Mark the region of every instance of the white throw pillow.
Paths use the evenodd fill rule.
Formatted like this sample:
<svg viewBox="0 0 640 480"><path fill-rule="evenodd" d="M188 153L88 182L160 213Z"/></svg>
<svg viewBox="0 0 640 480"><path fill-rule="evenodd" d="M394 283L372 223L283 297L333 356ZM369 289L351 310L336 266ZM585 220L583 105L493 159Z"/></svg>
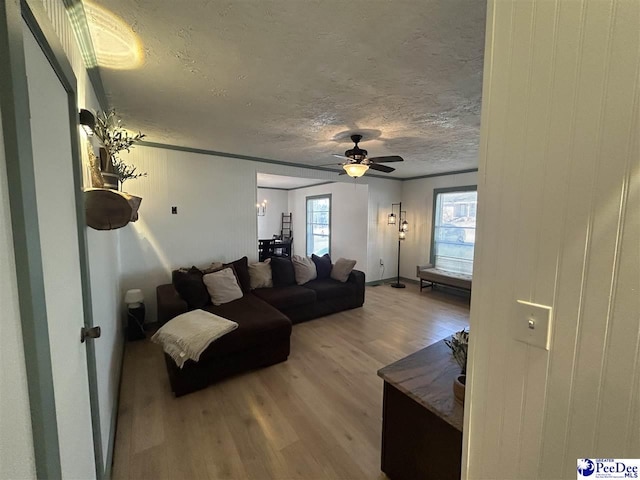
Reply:
<svg viewBox="0 0 640 480"><path fill-rule="evenodd" d="M258 288L268 288L273 287L272 272L270 263L271 259L269 258L263 262L255 263L249 265L248 268L250 280L250 287L252 290Z"/></svg>
<svg viewBox="0 0 640 480"><path fill-rule="evenodd" d="M203 276L203 281L211 298L213 304L217 306L224 304L243 297L242 291L238 284L235 274L231 268L225 268L216 272L207 274Z"/></svg>
<svg viewBox="0 0 640 480"><path fill-rule="evenodd" d="M345 259L340 257L333 266L331 271L330 278L337 280L344 283L348 280L348 278L356 263L356 260Z"/></svg>
<svg viewBox="0 0 640 480"><path fill-rule="evenodd" d="M294 255L292 258L296 282L298 285L302 285L312 280L317 278L317 273L316 266L312 259L308 257L304 257L299 255Z"/></svg>

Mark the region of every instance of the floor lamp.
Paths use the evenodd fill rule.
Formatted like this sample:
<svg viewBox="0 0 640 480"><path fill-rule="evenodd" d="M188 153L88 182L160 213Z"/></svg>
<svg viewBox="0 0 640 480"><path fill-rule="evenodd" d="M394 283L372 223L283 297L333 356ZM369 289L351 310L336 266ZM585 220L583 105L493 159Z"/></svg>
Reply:
<svg viewBox="0 0 640 480"><path fill-rule="evenodd" d="M405 288L405 284L400 283L400 265L401 243L405 238L408 230L408 223L406 219L406 211L402 211L402 203L392 203L392 211L388 216L388 225L398 225L398 249L397 272L397 277L396 282L391 284L391 287L396 288ZM397 216L395 212L395 207L397 207Z"/></svg>

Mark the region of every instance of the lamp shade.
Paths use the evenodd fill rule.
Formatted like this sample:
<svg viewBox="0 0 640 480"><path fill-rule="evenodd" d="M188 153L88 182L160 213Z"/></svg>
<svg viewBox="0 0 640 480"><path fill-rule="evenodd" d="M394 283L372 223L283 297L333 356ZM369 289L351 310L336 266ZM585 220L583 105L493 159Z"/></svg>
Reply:
<svg viewBox="0 0 640 480"><path fill-rule="evenodd" d="M357 178L363 176L369 168L369 166L365 164L357 163L351 163L343 165L343 168L349 176L353 178Z"/></svg>
<svg viewBox="0 0 640 480"><path fill-rule="evenodd" d="M400 231L399 234L399 240L405 240L406 236L406 235L405 231Z"/></svg>
<svg viewBox="0 0 640 480"><path fill-rule="evenodd" d="M124 298L124 302L128 305L142 303L144 300L144 296L142 290L138 289L132 289L127 291Z"/></svg>
<svg viewBox="0 0 640 480"><path fill-rule="evenodd" d="M396 223L396 216L394 213L390 213L388 216L388 225L395 225Z"/></svg>
<svg viewBox="0 0 640 480"><path fill-rule="evenodd" d="M403 232L407 232L409 228L408 227L408 222L405 220L404 220L401 225L401 229Z"/></svg>

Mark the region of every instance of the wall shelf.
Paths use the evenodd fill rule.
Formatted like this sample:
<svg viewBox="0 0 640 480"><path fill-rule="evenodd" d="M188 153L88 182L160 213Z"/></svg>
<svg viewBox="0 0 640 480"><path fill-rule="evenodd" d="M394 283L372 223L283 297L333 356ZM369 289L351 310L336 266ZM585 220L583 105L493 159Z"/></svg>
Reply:
<svg viewBox="0 0 640 480"><path fill-rule="evenodd" d="M98 188L90 188L84 190L85 204L85 213L87 225L97 230L111 230L121 228L130 223L138 220L138 212L142 199L124 192L110 189Z"/></svg>

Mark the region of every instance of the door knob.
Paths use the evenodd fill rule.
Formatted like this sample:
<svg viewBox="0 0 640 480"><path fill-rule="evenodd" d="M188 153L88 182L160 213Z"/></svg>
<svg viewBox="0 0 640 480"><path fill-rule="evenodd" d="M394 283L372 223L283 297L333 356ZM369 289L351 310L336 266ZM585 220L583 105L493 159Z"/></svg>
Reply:
<svg viewBox="0 0 640 480"><path fill-rule="evenodd" d="M99 326L95 326L95 327L88 328L84 327L81 328L81 342L84 343L86 339L90 338L91 339L99 338L101 334L101 330Z"/></svg>

